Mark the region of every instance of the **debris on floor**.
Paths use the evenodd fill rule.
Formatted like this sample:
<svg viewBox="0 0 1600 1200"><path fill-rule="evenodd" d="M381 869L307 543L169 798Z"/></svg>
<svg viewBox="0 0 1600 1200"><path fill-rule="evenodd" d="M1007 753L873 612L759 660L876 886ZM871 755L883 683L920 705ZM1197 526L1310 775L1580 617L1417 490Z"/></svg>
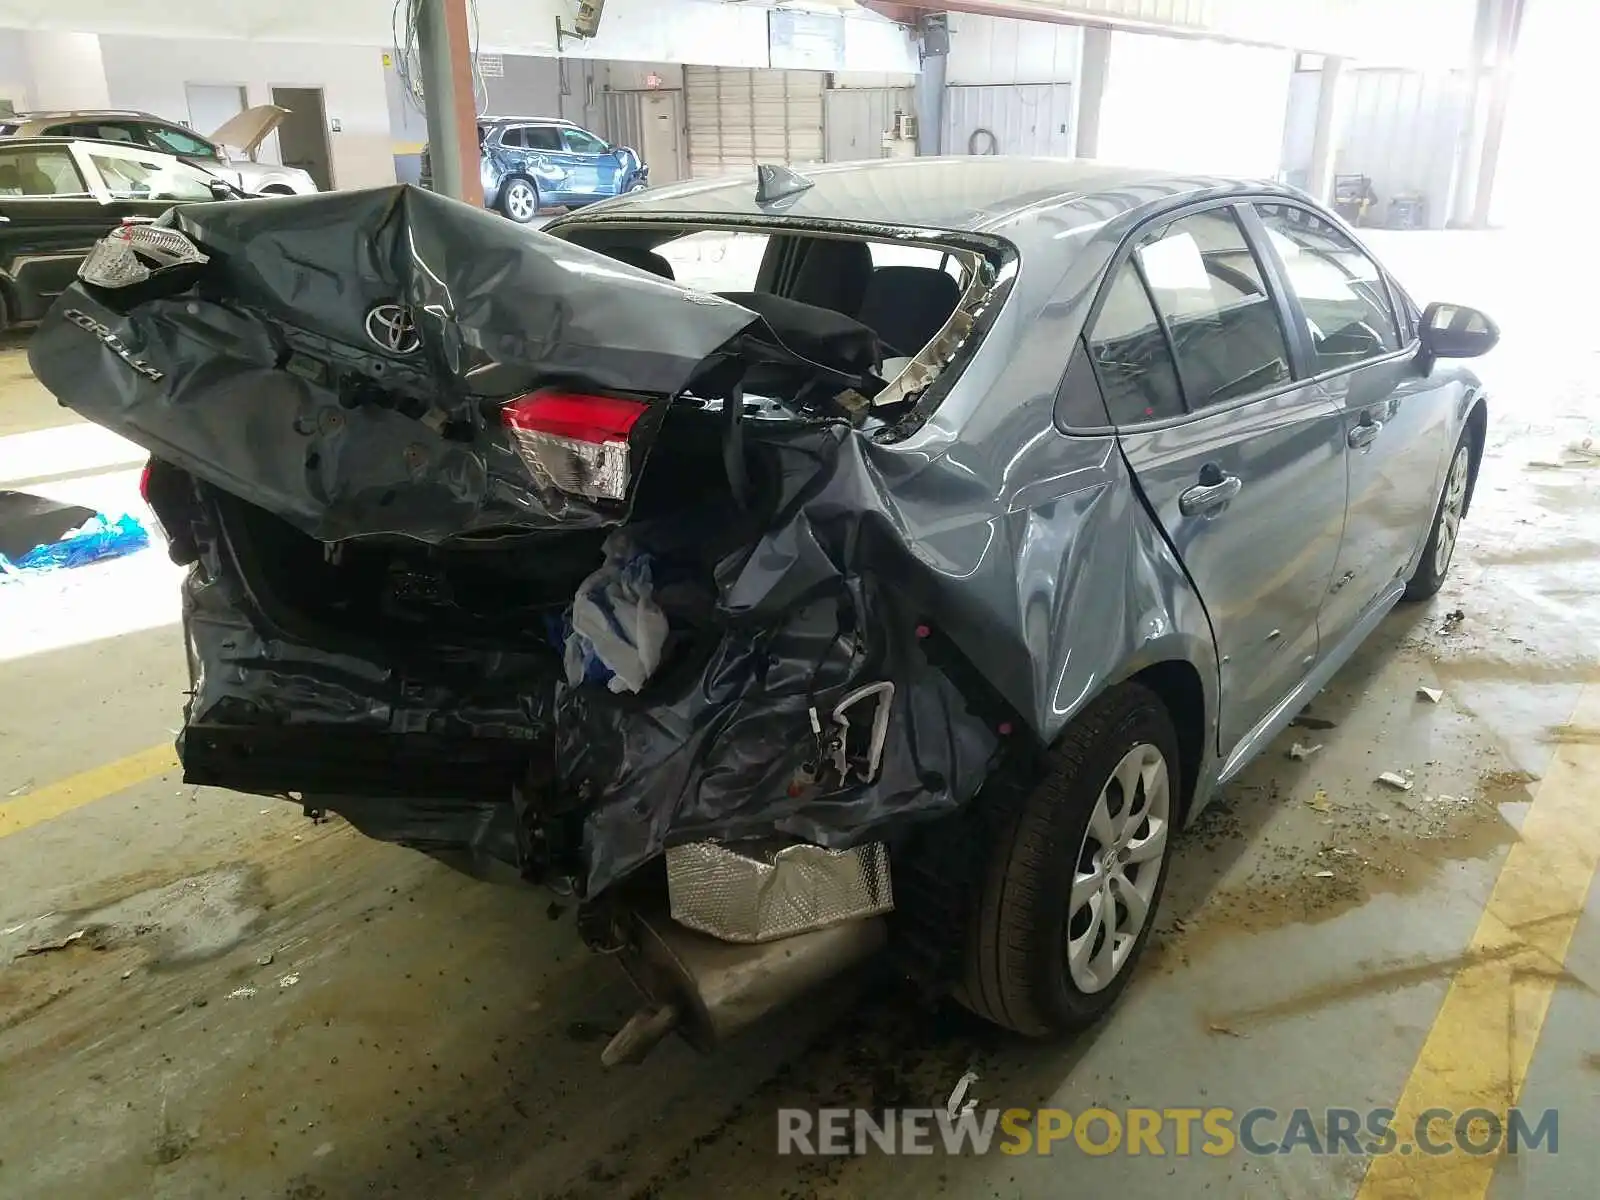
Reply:
<svg viewBox="0 0 1600 1200"><path fill-rule="evenodd" d="M1465 611L1458 608L1446 614L1441 625L1440 632L1446 634L1455 632L1466 619Z"/></svg>
<svg viewBox="0 0 1600 1200"><path fill-rule="evenodd" d="M59 939L30 946L23 950L17 957L26 957L63 950L70 946L84 937L87 929L80 929Z"/></svg>
<svg viewBox="0 0 1600 1200"><path fill-rule="evenodd" d="M6 792L7 798L15 798L23 795L30 791L35 785L35 780L29 779L22 784Z"/></svg>
<svg viewBox="0 0 1600 1200"><path fill-rule="evenodd" d="M1208 1032L1218 1035L1236 1038L1242 1038L1248 1036L1228 1026L1216 1023L1212 1023L1208 1025Z"/></svg>
<svg viewBox="0 0 1600 1200"><path fill-rule="evenodd" d="M300 981L300 977L296 972L282 976L278 981L278 985L282 990L296 985Z"/></svg>
<svg viewBox="0 0 1600 1200"><path fill-rule="evenodd" d="M1296 741L1291 746L1288 752L1288 757L1293 760L1306 760L1323 748L1322 744L1306 745Z"/></svg>
<svg viewBox="0 0 1600 1200"><path fill-rule="evenodd" d="M1417 690L1417 698L1424 699L1433 704L1437 704L1441 701L1443 694L1443 690L1424 686L1419 686Z"/></svg>
<svg viewBox="0 0 1600 1200"><path fill-rule="evenodd" d="M1319 731L1326 731L1336 727L1336 723L1330 720L1303 713L1294 718L1290 723L1291 727L1296 727Z"/></svg>
<svg viewBox="0 0 1600 1200"><path fill-rule="evenodd" d="M26 572L70 568L131 553L149 545L149 535L137 518L128 513L114 519L103 514L96 515L55 542L36 546L13 561L0 555L0 579L15 578Z"/></svg>
<svg viewBox="0 0 1600 1200"><path fill-rule="evenodd" d="M1327 792L1319 787L1312 798L1308 803L1313 810L1322 813L1328 813L1333 810Z"/></svg>
<svg viewBox="0 0 1600 1200"><path fill-rule="evenodd" d="M1414 786L1414 772L1408 769L1399 772L1391 771L1383 772L1377 777L1377 781L1391 788L1402 791L1411 791Z"/></svg>
<svg viewBox="0 0 1600 1200"><path fill-rule="evenodd" d="M254 997L257 993L257 988L248 985L239 987L227 995L226 999L247 998Z"/></svg>

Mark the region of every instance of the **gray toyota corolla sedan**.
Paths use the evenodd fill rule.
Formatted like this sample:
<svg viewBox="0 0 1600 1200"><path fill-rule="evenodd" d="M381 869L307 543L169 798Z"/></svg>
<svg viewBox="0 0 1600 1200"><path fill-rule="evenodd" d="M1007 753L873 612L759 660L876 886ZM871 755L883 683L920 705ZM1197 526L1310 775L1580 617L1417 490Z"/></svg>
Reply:
<svg viewBox="0 0 1600 1200"><path fill-rule="evenodd" d="M604 1058L631 1061L675 1027L701 1047L847 967L876 954L1007 1028L1038 1036L1086 1022L1115 1001L1149 933L1178 829L1285 726L1398 601L1432 597L1448 569L1485 445L1486 397L1460 361L1495 345L1493 322L1461 305L1418 306L1327 210L1283 187L1053 160L984 158L855 163L662 188L596 205L536 233L414 188L184 207L105 239L31 344L34 371L65 403L150 449L145 491L187 576L184 606L192 684L180 746L186 781L284 797L482 875L503 874L577 896L581 935L626 966L645 998Z"/></svg>

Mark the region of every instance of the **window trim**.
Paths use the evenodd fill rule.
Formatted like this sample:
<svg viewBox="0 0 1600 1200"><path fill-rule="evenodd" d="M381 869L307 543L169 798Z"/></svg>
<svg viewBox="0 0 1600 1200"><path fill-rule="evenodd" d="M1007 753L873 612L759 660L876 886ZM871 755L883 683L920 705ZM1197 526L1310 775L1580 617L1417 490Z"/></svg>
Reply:
<svg viewBox="0 0 1600 1200"><path fill-rule="evenodd" d="M1309 384L1327 382L1341 375L1376 365L1392 363L1406 357L1414 357L1420 349L1420 339L1410 320L1403 327L1395 300L1396 289L1388 271L1374 254L1347 229L1314 206L1292 197L1252 197L1247 202L1251 217L1259 224L1264 251L1274 263L1298 318L1295 325L1297 336L1305 345L1307 373L1303 381ZM1399 345L1398 349L1353 363L1332 367L1320 372L1313 371L1315 356L1306 325L1306 313L1298 296L1288 284L1286 265L1267 235L1265 226L1255 208L1258 203L1276 204L1308 213L1330 224L1352 244L1376 270L1383 289Z"/></svg>
<svg viewBox="0 0 1600 1200"><path fill-rule="evenodd" d="M1238 218L1262 270L1286 330L1292 378L1284 383L1221 403L1167 418L1097 427L1067 426L1060 421L1060 398L1070 360L1065 364L1054 391L1053 418L1058 431L1071 436L1102 436L1124 432L1159 431L1272 398L1295 389L1323 383L1340 374L1416 356L1421 346L1415 329L1408 344L1390 354L1313 375L1303 309L1284 279L1282 261L1269 243L1254 208L1257 203L1278 204L1299 208L1327 221L1331 214L1294 196L1276 192L1246 192L1182 203L1147 214L1127 231L1110 256L1080 328L1080 337L1085 341L1104 304L1114 277L1151 229L1216 207L1244 208L1246 212ZM1378 269L1393 309L1394 281L1377 257L1336 220L1332 221ZM1104 386L1091 353L1090 362L1104 397ZM1151 299L1159 320L1165 321Z"/></svg>
<svg viewBox="0 0 1600 1200"><path fill-rule="evenodd" d="M1301 364L1297 364L1297 336L1288 331L1299 327L1288 323L1287 299L1278 283L1275 260L1270 266L1262 261L1259 249L1253 242L1248 217L1238 214L1239 207L1254 205L1256 193L1208 198L1152 213L1129 229L1113 253L1080 329L1085 342L1104 305L1115 276L1128 261L1133 261L1166 341L1185 412L1170 417L1091 428L1057 426L1073 435L1104 436L1107 432L1161 430L1230 411L1304 386L1307 380L1301 377ZM1289 359L1290 380L1198 409L1191 407L1166 320L1155 301L1135 253L1151 231L1184 218L1219 208L1232 208L1237 225L1260 269L1282 330ZM1104 384L1092 353L1089 358L1104 397ZM1066 376L1065 366L1055 392L1058 398Z"/></svg>

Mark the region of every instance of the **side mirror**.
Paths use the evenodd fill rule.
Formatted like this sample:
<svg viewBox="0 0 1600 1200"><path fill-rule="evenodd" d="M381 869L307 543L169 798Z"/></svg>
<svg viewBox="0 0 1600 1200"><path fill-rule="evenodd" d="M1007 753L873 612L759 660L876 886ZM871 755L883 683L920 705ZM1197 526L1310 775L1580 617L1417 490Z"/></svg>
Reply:
<svg viewBox="0 0 1600 1200"><path fill-rule="evenodd" d="M222 179L210 179L208 183L208 187L214 199L221 201L237 199L238 191Z"/></svg>
<svg viewBox="0 0 1600 1200"><path fill-rule="evenodd" d="M1431 358L1476 358L1489 352L1498 343L1500 332L1494 321L1481 311L1465 306L1435 302L1428 305L1422 316L1419 335L1424 352Z"/></svg>

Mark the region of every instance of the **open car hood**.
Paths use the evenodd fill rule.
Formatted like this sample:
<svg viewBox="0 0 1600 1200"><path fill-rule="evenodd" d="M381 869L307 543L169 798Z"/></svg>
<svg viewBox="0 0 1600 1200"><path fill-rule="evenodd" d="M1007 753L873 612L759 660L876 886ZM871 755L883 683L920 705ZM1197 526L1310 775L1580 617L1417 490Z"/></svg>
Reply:
<svg viewBox="0 0 1600 1200"><path fill-rule="evenodd" d="M479 209L407 186L251 203L194 204L174 208L163 221L192 241L207 261L163 268L125 287L71 286L31 341L30 361L38 378L67 405L213 484L282 516L322 541L389 532L434 542L489 528L545 529L621 523L664 408L694 383L711 399L755 359L803 375L828 370L783 348L765 317L739 303L689 289ZM508 407L546 389L629 398L650 411L629 431L629 495L607 499L565 490L534 465Z"/></svg>
<svg viewBox="0 0 1600 1200"><path fill-rule="evenodd" d="M235 115L208 136L211 141L229 147L240 149L248 157L253 157L262 142L277 129L290 110L273 104L251 106Z"/></svg>

